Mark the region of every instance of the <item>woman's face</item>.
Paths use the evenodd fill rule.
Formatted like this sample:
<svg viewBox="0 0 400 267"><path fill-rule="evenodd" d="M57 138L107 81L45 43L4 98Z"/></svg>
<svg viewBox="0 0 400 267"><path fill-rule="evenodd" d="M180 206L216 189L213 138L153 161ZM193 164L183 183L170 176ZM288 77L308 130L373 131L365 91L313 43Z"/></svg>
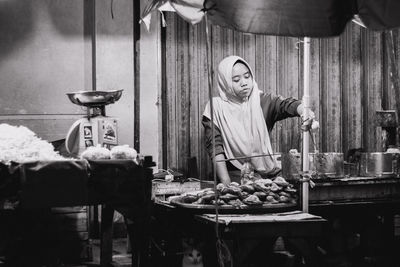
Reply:
<svg viewBox="0 0 400 267"><path fill-rule="evenodd" d="M242 99L244 99L248 97L251 93L253 88L253 79L249 69L248 69L246 65L240 62L238 62L233 66L232 73L232 86L233 90L238 97Z"/></svg>

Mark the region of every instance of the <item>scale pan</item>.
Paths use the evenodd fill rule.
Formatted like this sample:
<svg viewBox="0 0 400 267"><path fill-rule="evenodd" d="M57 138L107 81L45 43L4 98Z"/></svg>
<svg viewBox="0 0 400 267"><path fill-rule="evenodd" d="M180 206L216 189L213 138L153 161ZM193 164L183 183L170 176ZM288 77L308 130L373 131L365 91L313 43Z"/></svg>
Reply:
<svg viewBox="0 0 400 267"><path fill-rule="evenodd" d="M67 95L71 102L78 105L82 106L91 107L95 107L102 106L114 103L120 99L123 90L121 89L122 90L100 91L82 91L67 93Z"/></svg>

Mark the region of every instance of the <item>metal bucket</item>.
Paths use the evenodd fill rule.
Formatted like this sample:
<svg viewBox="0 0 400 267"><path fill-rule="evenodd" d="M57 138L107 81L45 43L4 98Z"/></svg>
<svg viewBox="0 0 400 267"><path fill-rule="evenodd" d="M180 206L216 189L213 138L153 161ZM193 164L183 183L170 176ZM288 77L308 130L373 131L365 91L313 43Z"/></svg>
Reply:
<svg viewBox="0 0 400 267"><path fill-rule="evenodd" d="M400 154L396 153L374 152L372 153L362 153L360 161L360 176L367 177L388 177L397 176L399 172L398 169L400 167L398 163Z"/></svg>
<svg viewBox="0 0 400 267"><path fill-rule="evenodd" d="M344 175L344 158L343 153L329 152L324 153L309 153L309 161L310 171L316 173L315 178L342 178ZM300 178L300 174L299 174L302 170L301 153L288 153L282 155L282 175L287 179L291 180Z"/></svg>

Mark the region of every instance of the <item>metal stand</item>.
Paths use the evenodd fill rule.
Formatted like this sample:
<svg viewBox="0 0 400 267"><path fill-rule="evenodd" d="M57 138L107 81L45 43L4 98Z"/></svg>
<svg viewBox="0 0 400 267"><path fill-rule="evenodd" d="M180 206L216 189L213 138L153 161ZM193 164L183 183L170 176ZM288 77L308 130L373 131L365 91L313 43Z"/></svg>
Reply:
<svg viewBox="0 0 400 267"><path fill-rule="evenodd" d="M305 36L303 46L304 56L303 65L304 81L303 85L304 89L303 99L304 113L304 117L308 118L310 107L310 95L309 91L310 87L309 73L310 63L310 38L306 37ZM309 139L310 137L308 132L304 130L303 135L302 158L303 173L307 173L309 170ZM302 210L304 213L308 213L309 191L309 181L303 178L302 189Z"/></svg>

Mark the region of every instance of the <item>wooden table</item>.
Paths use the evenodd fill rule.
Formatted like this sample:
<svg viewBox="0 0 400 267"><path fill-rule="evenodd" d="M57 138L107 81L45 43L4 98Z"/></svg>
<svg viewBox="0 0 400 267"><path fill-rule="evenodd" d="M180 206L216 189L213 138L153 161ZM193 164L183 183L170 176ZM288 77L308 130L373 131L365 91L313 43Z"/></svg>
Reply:
<svg viewBox="0 0 400 267"><path fill-rule="evenodd" d="M294 240L302 240L304 245L309 247L306 257L309 261L316 263L312 266L318 266L316 259L318 258L314 257L316 240L320 238L322 234L326 220L319 216L315 216L298 211L271 213L264 211L263 213L251 214L228 214L224 213L219 215L218 222L219 231L222 239L232 243L232 255L236 255L233 261L236 266L241 266L246 257L245 253L237 253L242 250L236 247L245 240L254 240L259 243L273 240L280 236ZM158 226L162 233L158 233L156 237L164 236L165 239L169 239L173 241L183 233L188 233L198 237L207 241L209 247L212 247L213 252L207 254L208 256L215 257L215 228L217 221L214 214L208 213L203 210L189 209L174 206L164 202L156 202L154 216L157 221L154 226ZM171 243L167 240L160 240L164 247L164 252L169 251L168 244ZM169 235L163 230L172 225L174 229L168 229L168 232L175 232L178 236ZM217 264L209 259L211 266ZM310 252L313 254L312 258Z"/></svg>
<svg viewBox="0 0 400 267"><path fill-rule="evenodd" d="M234 266L242 266L248 255L244 250L242 244L251 241L254 245L254 241L261 242L264 240L274 240L279 237L289 240L293 240L300 241L302 246L303 256L306 260L309 266L319 266L316 247L316 242L323 234L323 230L326 220L321 217L307 213L303 213L299 211L288 212L268 214L222 214L218 216L218 221L215 214L208 214L196 215L195 218L206 225L212 230L215 229L216 223L220 229L222 240L232 240L233 244L232 253ZM265 249L265 253L268 253L268 249Z"/></svg>
<svg viewBox="0 0 400 267"><path fill-rule="evenodd" d="M395 233L400 227L399 222L395 223L394 216L400 214L400 179L396 177L352 177L346 178L316 181L316 186L309 190L309 211L314 214L322 216L328 220L329 224L327 228L337 240L341 234L342 241L347 242L353 240L351 236L356 234L358 237L359 247L363 249L364 253L370 253L374 254L381 259L382 266L390 266L391 262L398 261L399 249L399 240Z"/></svg>
<svg viewBox="0 0 400 267"><path fill-rule="evenodd" d="M17 165L10 169L7 175L7 167L1 166L1 173L5 179L4 186L0 188L6 191L8 197L16 197L18 201L18 209L30 211L37 209L48 209L54 207L64 207L98 205L102 205L102 217L100 231L101 247L100 260L101 266L110 266L112 259L112 230L114 209L119 211L124 217L132 249L132 266L146 266L148 234L148 224L151 201L151 187L152 171L151 167L154 163L149 159L140 165L130 161L125 160L115 161L110 160L100 161L88 161L82 160L59 162L54 161L44 162L35 162Z"/></svg>

